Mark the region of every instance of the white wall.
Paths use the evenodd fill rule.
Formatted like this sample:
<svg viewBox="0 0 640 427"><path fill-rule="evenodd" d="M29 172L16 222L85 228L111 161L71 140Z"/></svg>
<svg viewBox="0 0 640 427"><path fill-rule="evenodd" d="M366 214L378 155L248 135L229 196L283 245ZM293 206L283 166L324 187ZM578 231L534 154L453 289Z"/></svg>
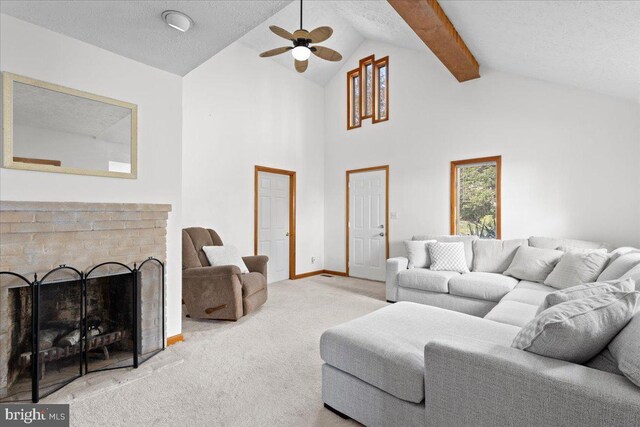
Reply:
<svg viewBox="0 0 640 427"><path fill-rule="evenodd" d="M296 274L322 269L324 229L324 178L324 89L297 74L293 69L293 59L290 70L269 60L258 57L257 53L236 42L185 76L183 82L183 225L215 228L225 243L237 246L243 254L253 254L254 242L254 166L259 165L297 171L297 247ZM310 262L312 255L319 258L314 265Z"/></svg>
<svg viewBox="0 0 640 427"><path fill-rule="evenodd" d="M180 244L181 184L181 119L182 93L181 78L68 37L52 32L5 15L0 16L0 68L7 71L133 103L138 105L138 179L134 180L0 169L0 199L7 200L110 202L171 203L173 208L168 221L167 301L167 335L174 335L181 331L181 256Z"/></svg>
<svg viewBox="0 0 640 427"><path fill-rule="evenodd" d="M430 52L417 52L377 43L365 42L326 87L325 212L325 269L345 271L345 170L386 164L390 164L390 212L398 212L398 218L390 223L391 256L403 254L402 241L418 233L449 233L449 165L452 160L497 155L503 155L502 237L507 239L540 235L600 240L617 245L640 245L640 106L635 103L567 87L483 69L481 79L459 84ZM357 60L373 53L378 57L390 55L390 121L373 125L368 119L360 129L346 131L346 71L357 66Z"/></svg>

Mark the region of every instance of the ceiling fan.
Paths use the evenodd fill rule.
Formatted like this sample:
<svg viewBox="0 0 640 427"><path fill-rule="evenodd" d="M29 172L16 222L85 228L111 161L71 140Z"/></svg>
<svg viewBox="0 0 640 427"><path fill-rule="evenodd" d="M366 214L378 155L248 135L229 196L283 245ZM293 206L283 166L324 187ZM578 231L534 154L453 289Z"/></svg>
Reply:
<svg viewBox="0 0 640 427"><path fill-rule="evenodd" d="M329 48L321 46L310 46L310 44L320 43L327 40L333 34L333 28L326 26L319 27L310 32L303 29L302 20L303 15L302 0L300 0L300 29L293 32L293 34L277 26L273 25L269 27L272 32L281 37L291 41L294 46L281 47L264 52L259 55L261 57L269 57L281 54L291 50L295 61L295 70L302 74L307 68L308 62L311 53L320 58L329 61L336 62L342 60L341 54Z"/></svg>

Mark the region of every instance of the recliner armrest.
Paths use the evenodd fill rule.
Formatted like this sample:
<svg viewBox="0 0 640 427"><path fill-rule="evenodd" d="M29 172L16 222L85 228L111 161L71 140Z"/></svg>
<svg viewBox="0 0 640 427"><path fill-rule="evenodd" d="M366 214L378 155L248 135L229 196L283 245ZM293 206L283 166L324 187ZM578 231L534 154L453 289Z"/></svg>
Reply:
<svg viewBox="0 0 640 427"><path fill-rule="evenodd" d="M250 272L257 272L262 274L266 279L267 275L267 265L269 260L268 256L260 255L255 256L246 256L242 258Z"/></svg>
<svg viewBox="0 0 640 427"><path fill-rule="evenodd" d="M398 281L397 276L400 271L407 269L408 265L408 259L405 257L396 257L387 259L386 264L386 299L393 302L397 301Z"/></svg>
<svg viewBox="0 0 640 427"><path fill-rule="evenodd" d="M584 366L482 341L452 339L447 341L435 340L425 345L425 408L429 425L470 425L479 426L512 425L543 426L558 425L568 426L640 425L640 389L624 377Z"/></svg>
<svg viewBox="0 0 640 427"><path fill-rule="evenodd" d="M223 266L215 266L199 267L184 269L182 272L182 277L186 279L191 278L197 278L219 276L225 276L240 275L241 273L240 269L236 266L232 265L227 265Z"/></svg>

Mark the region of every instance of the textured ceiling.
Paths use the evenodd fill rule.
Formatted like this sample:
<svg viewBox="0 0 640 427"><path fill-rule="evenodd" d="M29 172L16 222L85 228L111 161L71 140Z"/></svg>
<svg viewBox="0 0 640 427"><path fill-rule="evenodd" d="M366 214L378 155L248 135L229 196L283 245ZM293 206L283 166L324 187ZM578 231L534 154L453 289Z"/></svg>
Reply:
<svg viewBox="0 0 640 427"><path fill-rule="evenodd" d="M447 0L439 2L482 67L486 67L553 82L575 86L607 94L640 101L640 1L465 1Z"/></svg>
<svg viewBox="0 0 640 427"><path fill-rule="evenodd" d="M288 4L291 0L193 1L30 1L15 1L1 0L0 12L72 37L174 74L184 75L211 57ZM182 33L165 25L160 14L165 10L180 10L194 19L195 24L189 32Z"/></svg>
<svg viewBox="0 0 640 427"><path fill-rule="evenodd" d="M89 99L15 82L13 94L14 103L13 108L14 122L19 125L48 129L81 135L85 135L121 144L129 144L131 133L130 119L131 111L126 108Z"/></svg>
<svg viewBox="0 0 640 427"><path fill-rule="evenodd" d="M423 50L427 48L404 21L386 1L315 0L304 2L303 26L309 31L320 26L331 26L334 31L332 37L319 45L329 47L341 53L344 59L348 59L365 39L381 41L405 47ZM292 32L299 28L299 2L295 1L289 5L241 38L239 41L259 53L273 48L291 45L287 41L273 34L268 27L273 24ZM324 86L342 66L343 62L331 62L320 59L312 55L309 61L309 66L304 76ZM290 53L285 53L265 60L275 61L286 67L293 69L294 61Z"/></svg>

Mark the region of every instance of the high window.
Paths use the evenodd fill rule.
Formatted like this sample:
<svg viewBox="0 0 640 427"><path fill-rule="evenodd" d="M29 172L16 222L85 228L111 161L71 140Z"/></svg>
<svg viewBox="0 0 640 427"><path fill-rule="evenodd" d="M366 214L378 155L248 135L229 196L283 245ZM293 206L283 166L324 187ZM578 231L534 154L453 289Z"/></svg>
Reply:
<svg viewBox="0 0 640 427"><path fill-rule="evenodd" d="M451 235L476 235L482 238L501 238L501 156L462 160L451 162Z"/></svg>
<svg viewBox="0 0 640 427"><path fill-rule="evenodd" d="M361 127L363 120L371 118L373 123L376 123L388 120L388 80L388 56L377 60L372 55L359 60L359 68L347 72L347 130L351 129Z"/></svg>

